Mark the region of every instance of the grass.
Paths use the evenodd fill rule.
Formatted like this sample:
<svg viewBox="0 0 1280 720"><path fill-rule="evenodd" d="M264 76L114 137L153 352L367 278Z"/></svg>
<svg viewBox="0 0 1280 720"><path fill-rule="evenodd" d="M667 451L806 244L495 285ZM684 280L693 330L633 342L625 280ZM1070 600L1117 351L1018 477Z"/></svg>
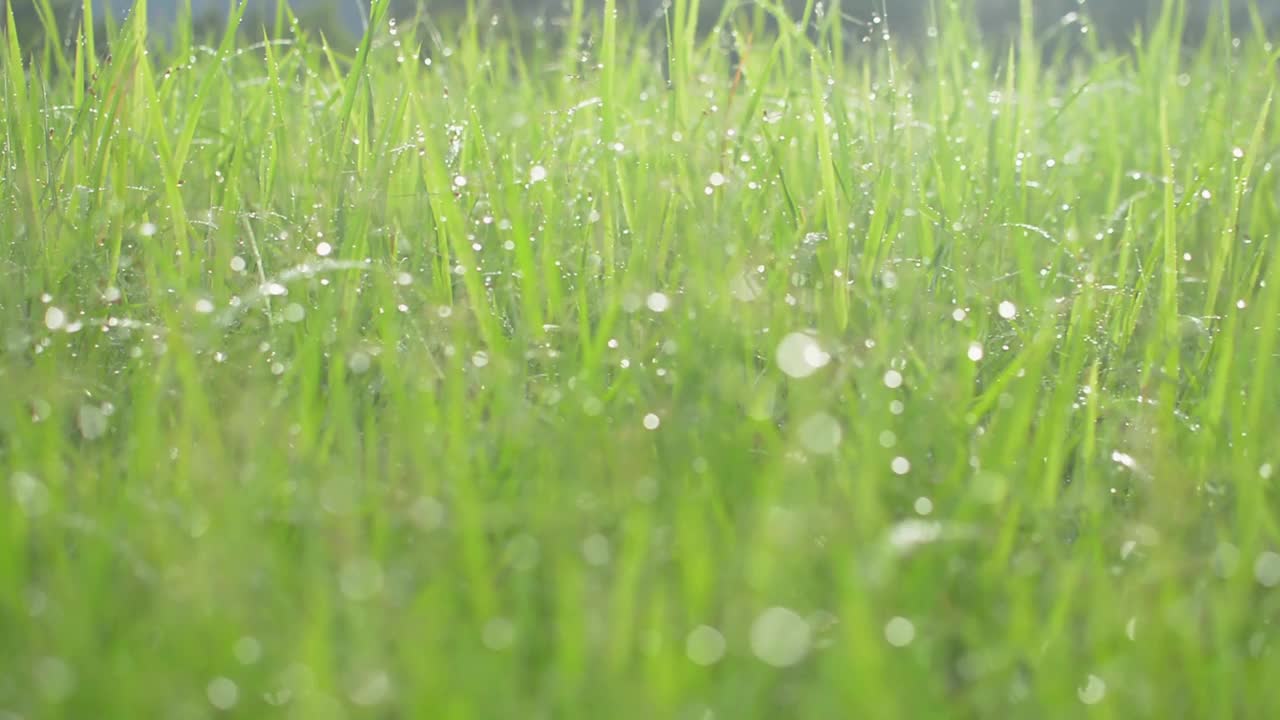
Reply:
<svg viewBox="0 0 1280 720"><path fill-rule="evenodd" d="M646 28L572 4L569 45L478 12L442 30L429 22L390 22L377 0L371 32L356 48L334 48L302 31L231 31L203 46L183 24L165 41L150 36L140 13L102 38L79 34L28 57L21 37L5 36L0 130L0 717L595 718L1259 717L1280 704L1280 508L1274 476L1280 420L1277 51L1258 30L1216 26L1194 50L1180 45L1183 12L1175 2L1123 52L1096 46L1080 20L1043 33L1029 20L1013 49L981 41L963 11L940 2L930 35L914 46L806 9L810 32L767 33L768 4L724 14L720 34L698 34L695 4L678 0L665 26Z"/></svg>

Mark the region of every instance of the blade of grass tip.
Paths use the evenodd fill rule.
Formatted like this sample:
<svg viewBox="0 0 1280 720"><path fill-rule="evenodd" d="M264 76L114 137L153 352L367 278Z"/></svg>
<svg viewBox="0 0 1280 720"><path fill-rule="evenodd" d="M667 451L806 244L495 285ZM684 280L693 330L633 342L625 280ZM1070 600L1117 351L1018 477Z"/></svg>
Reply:
<svg viewBox="0 0 1280 720"><path fill-rule="evenodd" d="M1174 180L1175 169L1172 154L1173 147L1169 127L1169 101L1167 93L1162 93L1159 108L1159 129L1161 141L1162 169L1165 178L1162 207L1161 243L1163 250L1159 313L1162 341L1165 346L1165 357L1163 363L1163 380L1158 394L1161 407L1161 412L1167 423L1167 429L1171 432L1176 421L1175 410L1180 371L1180 331L1178 313L1178 255L1176 203Z"/></svg>
<svg viewBox="0 0 1280 720"><path fill-rule="evenodd" d="M434 134L427 134L423 139L423 153L419 159L419 170L423 189L435 231L437 262L437 280L441 287L443 297L452 302L455 263L462 268L461 276L463 287L483 341L488 348L498 348L502 337L495 314L490 312L488 300L475 251L465 236L466 214L455 192L460 192L449 175L443 154L436 143ZM423 120L435 108L418 95L419 104L415 108L415 114L423 125L428 125Z"/></svg>
<svg viewBox="0 0 1280 720"><path fill-rule="evenodd" d="M1253 175L1256 159L1263 150L1273 96L1270 91L1259 113L1238 174L1234 179L1234 186L1230 201L1230 206L1218 236L1218 241L1210 271L1202 317L1212 317L1215 313L1224 273L1230 264L1232 250L1236 244L1241 207Z"/></svg>
<svg viewBox="0 0 1280 720"><path fill-rule="evenodd" d="M827 233L833 248L832 266L829 270L832 276L829 280L833 288L835 308L835 320L837 329L842 332L847 327L849 295L843 278L848 273L849 253L849 235L844 217L844 210L835 176L835 169L831 143L831 129L825 119L829 116L824 98L824 83L820 75L821 62L815 51L811 67L811 95L812 110L818 127L817 136L819 171L821 179Z"/></svg>
<svg viewBox="0 0 1280 720"><path fill-rule="evenodd" d="M93 9L93 0L83 0L82 9L82 43L87 65L86 69L89 77L97 76L98 64L95 32L96 28L95 21L96 16Z"/></svg>
<svg viewBox="0 0 1280 720"><path fill-rule="evenodd" d="M70 65L67 59L63 45L60 41L60 33L57 20L57 15L49 0L34 0L34 7L45 34L44 48L46 53L46 57L51 59L56 67L58 76L64 76L70 74Z"/></svg>
<svg viewBox="0 0 1280 720"><path fill-rule="evenodd" d="M617 119L618 115L616 87L617 57L617 11L616 0L604 0L603 35L601 49L601 75L602 129L603 139L606 144L617 142Z"/></svg>
<svg viewBox="0 0 1280 720"><path fill-rule="evenodd" d="M211 65L202 77L196 93L188 99L186 121L181 130L173 151L172 163L179 172L186 163L186 159L197 127L202 116L202 111L215 81L225 77L221 64L226 62L234 46L239 26L242 21L248 6L248 0L238 0L229 12L223 36L216 52L219 63Z"/></svg>
<svg viewBox="0 0 1280 720"><path fill-rule="evenodd" d="M7 120L6 126L9 134L17 137L18 143L10 143L10 147L16 147L21 158L22 178L28 190L24 195L30 201L24 212L28 214L26 225L28 233L35 238L45 253L50 252L41 206L36 161L40 154L41 141L38 125L30 119L41 116L25 70L21 46L17 32L7 32L8 45L7 49L6 74ZM17 26L11 6L6 2L7 26L11 28Z"/></svg>
<svg viewBox="0 0 1280 720"><path fill-rule="evenodd" d="M390 0L373 0L370 12L369 26L360 43L356 56L348 73L343 89L343 99L338 118L339 138L345 138L349 120L356 101L358 88L365 75L369 55L376 30L380 28L388 9Z"/></svg>

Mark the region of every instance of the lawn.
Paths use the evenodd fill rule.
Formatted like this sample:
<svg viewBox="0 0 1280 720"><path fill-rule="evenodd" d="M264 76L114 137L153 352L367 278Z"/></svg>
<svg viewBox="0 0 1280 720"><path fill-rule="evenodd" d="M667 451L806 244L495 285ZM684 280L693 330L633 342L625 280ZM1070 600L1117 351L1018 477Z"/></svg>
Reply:
<svg viewBox="0 0 1280 720"><path fill-rule="evenodd" d="M811 2L800 22L766 22L772 6L737 7L709 34L684 0L658 25L573 4L565 24L535 33L506 15L392 22L376 0L369 34L344 48L287 22L196 38L187 23L162 38L137 17L100 35L51 25L47 37L3 33L0 142L0 719L66 718L722 718L1263 718L1280 705L1280 443L1280 281L1280 110L1273 108L1280 53L1253 27L1217 25L1188 46L1177 1L1124 48L1101 47L1086 15L1025 21L1015 43L979 38L965 4L938 3L929 30L911 39L885 24L841 24Z"/></svg>

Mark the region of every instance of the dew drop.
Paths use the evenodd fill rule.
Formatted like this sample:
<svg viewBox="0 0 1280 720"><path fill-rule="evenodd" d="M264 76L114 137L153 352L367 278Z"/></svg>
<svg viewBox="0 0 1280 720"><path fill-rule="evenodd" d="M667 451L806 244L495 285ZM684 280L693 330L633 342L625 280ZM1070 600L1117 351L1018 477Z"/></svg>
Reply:
<svg viewBox="0 0 1280 720"><path fill-rule="evenodd" d="M24 515L31 517L35 517L45 514L49 509L51 503L50 494L46 486L33 475L20 471L14 473L10 479L10 488L17 505Z"/></svg>
<svg viewBox="0 0 1280 720"><path fill-rule="evenodd" d="M235 682L225 677L216 677L207 684L206 695L210 704L217 709L225 711L234 708L239 700L239 689Z"/></svg>
<svg viewBox="0 0 1280 720"><path fill-rule="evenodd" d="M347 361L347 368L354 374L362 374L370 369L372 360L369 354L361 351L357 351L350 354Z"/></svg>
<svg viewBox="0 0 1280 720"><path fill-rule="evenodd" d="M51 306L45 311L44 321L45 325L49 330L56 331L64 328L66 321L66 315L64 311L55 306Z"/></svg>
<svg viewBox="0 0 1280 720"><path fill-rule="evenodd" d="M593 534L585 539L582 544L582 553L588 564L597 567L607 566L611 560L611 551L610 544L607 538L600 534Z"/></svg>
<svg viewBox="0 0 1280 720"><path fill-rule="evenodd" d="M794 378L805 378L812 375L830 362L830 356L822 347L813 335L807 332L793 332L784 337L776 351L776 361L780 369L787 375Z"/></svg>
<svg viewBox="0 0 1280 720"><path fill-rule="evenodd" d="M350 688L348 695L353 704L364 707L371 707L385 702L390 696L392 692L392 685L391 680L387 673L380 670L364 673Z"/></svg>
<svg viewBox="0 0 1280 720"><path fill-rule="evenodd" d="M793 610L783 607L772 607L762 612L753 622L750 632L750 645L752 652L759 660L773 667L785 667L792 666L802 661L809 653L812 642L812 630L807 621Z"/></svg>
<svg viewBox="0 0 1280 720"><path fill-rule="evenodd" d="M747 271L735 276L730 282L730 293L737 300L744 302L750 302L759 297L762 291L761 283L754 273Z"/></svg>
<svg viewBox="0 0 1280 720"><path fill-rule="evenodd" d="M256 638L249 636L245 636L238 639L233 646L233 652L238 662L244 665L251 665L255 664L260 660L262 653L262 647L260 642Z"/></svg>
<svg viewBox="0 0 1280 720"><path fill-rule="evenodd" d="M83 438L87 440L95 440L105 434L108 428L108 416L100 407L90 404L86 404L81 406L77 416L77 424Z"/></svg>
<svg viewBox="0 0 1280 720"><path fill-rule="evenodd" d="M342 568L339 575L339 584L342 595L354 601L365 601L377 596L382 590L384 582L383 571L379 564L371 558L358 558L347 562Z"/></svg>
<svg viewBox="0 0 1280 720"><path fill-rule="evenodd" d="M408 514L411 521L420 529L424 531L433 531L443 526L446 515L445 506L433 497L424 496L419 498L409 507Z"/></svg>
<svg viewBox="0 0 1280 720"><path fill-rule="evenodd" d="M508 619L501 617L495 617L486 622L482 631L482 641L486 648L495 651L500 651L508 649L514 644L516 633L515 625Z"/></svg>
<svg viewBox="0 0 1280 720"><path fill-rule="evenodd" d="M1280 585L1280 554L1270 551L1264 551L1257 558L1254 565L1254 572L1255 578L1260 585L1270 588Z"/></svg>
<svg viewBox="0 0 1280 720"><path fill-rule="evenodd" d="M37 689L45 698L53 702L60 702L67 699L75 688L76 682L75 673L67 663L57 657L45 657L36 662L33 673Z"/></svg>
<svg viewBox="0 0 1280 720"><path fill-rule="evenodd" d="M1106 684L1104 680L1096 675L1090 674L1086 679L1085 684L1077 690L1077 694L1080 701L1087 705L1093 705L1097 704L1103 700L1106 694Z"/></svg>
<svg viewBox="0 0 1280 720"><path fill-rule="evenodd" d="M706 625L701 625L691 630L686 639L686 654L690 661L699 666L710 666L721 660L725 653L727 644L723 634L714 628Z"/></svg>
<svg viewBox="0 0 1280 720"><path fill-rule="evenodd" d="M915 638L916 632L914 624L908 619L901 617L894 617L888 621L884 629L884 635L889 644L895 647L905 647L911 644Z"/></svg>
<svg viewBox="0 0 1280 720"><path fill-rule="evenodd" d="M838 448L842 440L842 428L837 420L828 414L820 412L801 422L797 430L800 443L807 451L817 454L831 454Z"/></svg>

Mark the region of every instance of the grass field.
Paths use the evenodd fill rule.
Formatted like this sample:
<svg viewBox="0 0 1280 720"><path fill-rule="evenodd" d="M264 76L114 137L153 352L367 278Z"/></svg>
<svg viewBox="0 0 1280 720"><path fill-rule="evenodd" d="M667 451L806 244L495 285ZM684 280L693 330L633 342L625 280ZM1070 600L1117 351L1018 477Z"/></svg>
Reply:
<svg viewBox="0 0 1280 720"><path fill-rule="evenodd" d="M806 31L765 32L765 5L727 15L720 34L697 33L688 2L677 0L665 29L573 9L564 44L479 13L450 25L388 20L377 0L371 31L357 48L332 48L308 33L241 31L199 45L185 26L161 42L139 21L69 43L7 34L0 67L0 718L963 718L1263 718L1280 705L1280 508L1274 471L1280 456L1280 297L1277 51L1253 28L1212 27L1202 45L1184 48L1176 3L1126 51L1097 48L1085 17L1025 28L1012 50L978 39L964 12L940 3L933 29L914 44L807 10Z"/></svg>

